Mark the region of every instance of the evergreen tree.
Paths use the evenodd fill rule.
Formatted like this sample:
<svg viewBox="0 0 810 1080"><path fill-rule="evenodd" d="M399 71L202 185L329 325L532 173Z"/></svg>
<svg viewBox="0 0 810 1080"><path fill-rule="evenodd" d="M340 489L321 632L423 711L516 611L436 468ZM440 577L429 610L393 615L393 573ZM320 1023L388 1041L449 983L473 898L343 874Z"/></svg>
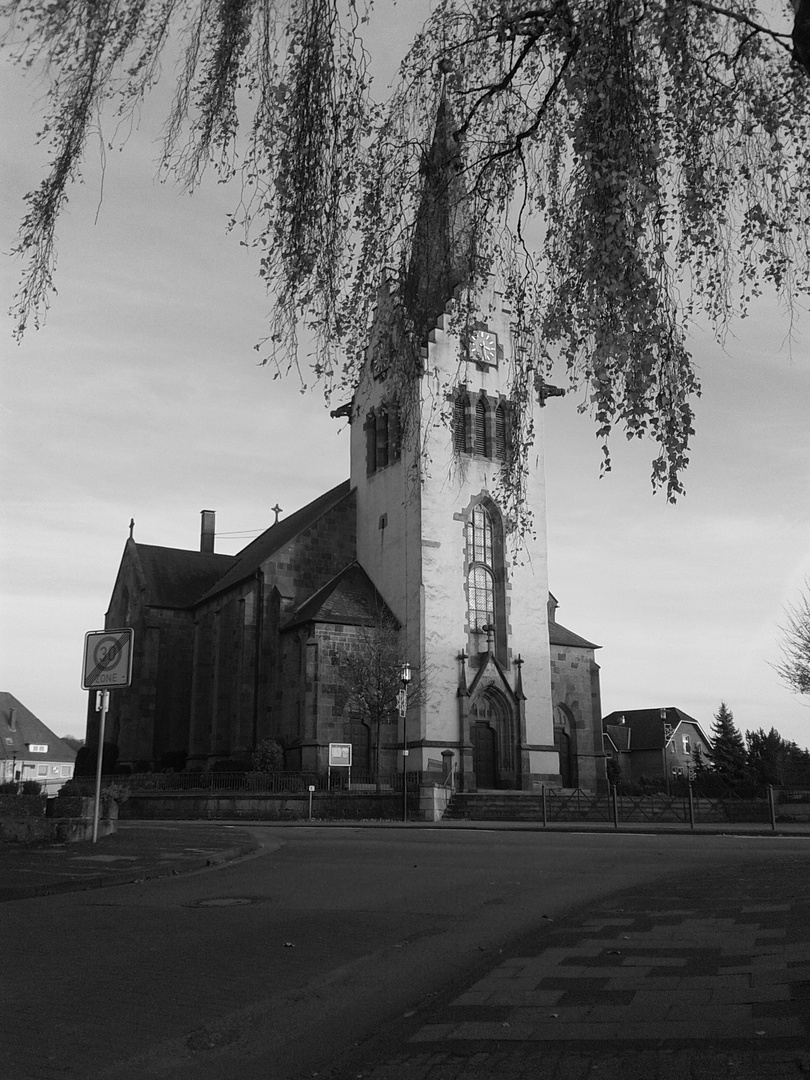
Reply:
<svg viewBox="0 0 810 1080"><path fill-rule="evenodd" d="M721 701L712 729L713 746L710 755L712 765L716 775L729 785L734 787L745 781L749 775L747 754L743 737L734 723L733 714L724 701Z"/></svg>
<svg viewBox="0 0 810 1080"><path fill-rule="evenodd" d="M747 731L746 736L748 763L749 768L758 783L763 786L771 785L780 786L786 782L790 764L790 746L772 726L767 735L762 728L752 732Z"/></svg>
<svg viewBox="0 0 810 1080"><path fill-rule="evenodd" d="M749 769L758 784L779 786L804 785L810 782L810 751L800 749L795 742L785 740L773 726L767 734L761 728L756 731L746 733Z"/></svg>

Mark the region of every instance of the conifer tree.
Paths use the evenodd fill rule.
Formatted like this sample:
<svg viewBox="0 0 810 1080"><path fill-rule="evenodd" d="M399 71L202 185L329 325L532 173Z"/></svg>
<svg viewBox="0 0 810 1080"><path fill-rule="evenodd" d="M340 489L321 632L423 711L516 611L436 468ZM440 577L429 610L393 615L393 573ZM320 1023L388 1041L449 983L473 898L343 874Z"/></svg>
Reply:
<svg viewBox="0 0 810 1080"><path fill-rule="evenodd" d="M742 735L737 728L734 722L733 714L724 701L721 701L712 729L713 744L710 757L715 774L732 787L748 779L748 764L746 748Z"/></svg>

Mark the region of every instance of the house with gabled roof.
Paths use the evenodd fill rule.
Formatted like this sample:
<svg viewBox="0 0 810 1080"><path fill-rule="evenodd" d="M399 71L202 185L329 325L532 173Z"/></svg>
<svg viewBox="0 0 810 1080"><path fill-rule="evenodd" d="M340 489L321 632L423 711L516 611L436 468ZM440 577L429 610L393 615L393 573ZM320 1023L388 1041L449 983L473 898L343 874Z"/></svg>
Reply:
<svg viewBox="0 0 810 1080"><path fill-rule="evenodd" d="M657 779L672 780L694 779L696 764L701 758L705 765L710 761L711 740L697 720L676 707L615 711L602 718L606 755L620 767L624 778L632 781Z"/></svg>
<svg viewBox="0 0 810 1080"><path fill-rule="evenodd" d="M0 782L36 780L47 794L56 794L63 784L73 776L76 751L59 737L9 692L0 692Z"/></svg>
<svg viewBox="0 0 810 1080"><path fill-rule="evenodd" d="M467 790L498 788L534 791L551 782L598 788L605 778L595 645L558 624L549 607L541 412L553 388L543 388L519 409L511 397L521 351L509 302L493 280L481 291L476 317L466 333L457 324L458 301L474 278L459 146L443 100L421 170L424 185L408 267L400 279L382 281L361 374L351 399L336 411L350 426L349 479L264 531L234 557L214 554L215 515L203 510L200 552L179 552L127 542L105 625L135 628L133 686L113 693L107 726L122 763L200 768L248 760L255 745L269 737L282 743L287 769L326 771L330 741L351 741L357 761L369 759L369 725L336 690L342 660L384 605L399 628L402 658L418 675L421 692L410 697L403 724L384 725L381 766L427 772L434 762L452 760L451 772ZM535 526L518 537L516 518L503 503L503 479L515 465L512 454L526 431L535 431L536 445L522 481ZM95 712L88 713L88 742L98 739Z"/></svg>

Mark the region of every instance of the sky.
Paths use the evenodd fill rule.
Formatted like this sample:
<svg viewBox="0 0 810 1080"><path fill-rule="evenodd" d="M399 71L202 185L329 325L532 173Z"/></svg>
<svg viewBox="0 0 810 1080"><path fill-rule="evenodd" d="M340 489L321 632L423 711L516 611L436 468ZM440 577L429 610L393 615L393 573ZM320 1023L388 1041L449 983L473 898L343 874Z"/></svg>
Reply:
<svg viewBox="0 0 810 1080"><path fill-rule="evenodd" d="M332 420L317 388L303 392L296 378L275 379L254 348L265 332L269 300L257 276L255 255L226 232L226 214L235 208L236 193L209 180L191 197L155 179L156 140L167 100L148 106L123 152L108 152L102 177L97 148L91 145L82 185L74 187L58 231L57 293L44 326L14 343L9 308L21 269L9 255L23 210L22 198L44 174L45 152L34 144L43 87L0 60L0 145L4 146L0 187L0 688L13 694L59 735L84 735L86 698L80 683L84 633L101 628L132 517L138 542L197 550L201 509L217 511L217 551L232 554L274 521L273 505L290 513L348 476L349 450L345 421ZM772 727L804 748L810 743L810 702L785 689L771 665L779 660L779 627L810 573L810 314L801 316L789 348L787 319L775 303L763 301L721 346L699 327L689 339L703 384L685 496L673 507L649 485L653 446L615 439L613 472L599 479L601 454L589 416L577 414L577 397L552 398L544 411L550 583L561 623L599 645L603 711L677 706L709 728L723 699L741 731ZM385 46L406 41L414 16L400 7L389 12Z"/></svg>

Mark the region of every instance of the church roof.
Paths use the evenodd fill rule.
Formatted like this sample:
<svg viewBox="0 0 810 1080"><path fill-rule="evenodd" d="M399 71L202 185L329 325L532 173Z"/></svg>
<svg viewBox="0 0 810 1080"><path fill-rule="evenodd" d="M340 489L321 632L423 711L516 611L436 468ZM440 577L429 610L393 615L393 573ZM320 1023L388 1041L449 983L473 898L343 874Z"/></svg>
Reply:
<svg viewBox="0 0 810 1080"><path fill-rule="evenodd" d="M239 583L254 574L266 560L349 495L351 488L348 479L317 498L288 517L280 520L257 537L232 559L232 565L222 577L214 583L200 599L206 600Z"/></svg>
<svg viewBox="0 0 810 1080"><path fill-rule="evenodd" d="M285 628L307 622L319 622L354 625L371 625L381 618L389 618L396 624L394 617L364 570L358 563L352 563L311 596L295 610L286 624Z"/></svg>
<svg viewBox="0 0 810 1080"><path fill-rule="evenodd" d="M601 647L581 637L555 621L549 620L549 638L550 644L559 646L578 647L588 649L596 649Z"/></svg>
<svg viewBox="0 0 810 1080"><path fill-rule="evenodd" d="M603 729L609 732L616 743L615 727L629 728L631 732L630 745L633 750L652 749L661 749L667 744L663 725L668 724L673 733L680 723L688 723L696 726L705 739L704 735L697 720L675 707L614 711L603 718Z"/></svg>
<svg viewBox="0 0 810 1080"><path fill-rule="evenodd" d="M33 755L35 761L69 763L75 761L76 751L61 739L15 697L7 692L0 692L0 759L30 760ZM31 744L47 746L47 751L31 754L29 748Z"/></svg>
<svg viewBox="0 0 810 1080"><path fill-rule="evenodd" d="M235 556L149 545L137 544L133 541L145 581L146 589L145 603L151 606L180 609L190 607L219 579L223 576L234 561Z"/></svg>

